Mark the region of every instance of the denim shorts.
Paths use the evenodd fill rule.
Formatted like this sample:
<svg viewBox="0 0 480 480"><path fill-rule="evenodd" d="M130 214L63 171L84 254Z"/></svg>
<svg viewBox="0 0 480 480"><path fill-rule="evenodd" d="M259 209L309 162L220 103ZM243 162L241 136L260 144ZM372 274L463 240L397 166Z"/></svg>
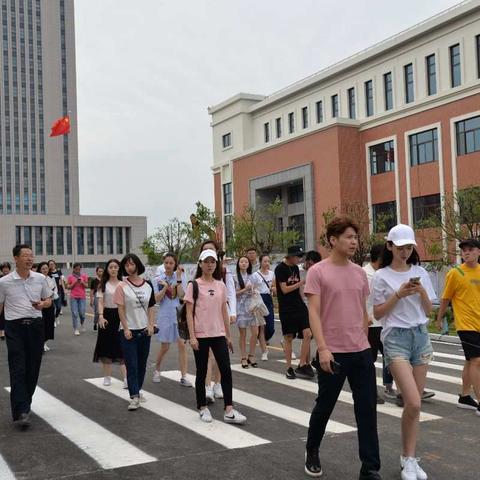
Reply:
<svg viewBox="0 0 480 480"><path fill-rule="evenodd" d="M402 328L394 327L388 332L383 341L384 347L384 356L387 367L395 360L399 359L407 361L413 366L425 365L429 363L433 360L433 351L426 325L421 325L411 328Z"/></svg>

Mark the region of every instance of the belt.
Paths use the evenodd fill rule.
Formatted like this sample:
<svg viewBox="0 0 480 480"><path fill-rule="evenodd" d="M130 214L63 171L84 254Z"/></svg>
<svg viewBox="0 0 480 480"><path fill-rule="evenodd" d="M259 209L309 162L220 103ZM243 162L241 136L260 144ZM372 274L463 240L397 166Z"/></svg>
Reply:
<svg viewBox="0 0 480 480"><path fill-rule="evenodd" d="M30 325L36 321L36 320L40 320L43 318L41 317L35 317L31 318L23 318L11 320L9 321L18 323L21 325Z"/></svg>

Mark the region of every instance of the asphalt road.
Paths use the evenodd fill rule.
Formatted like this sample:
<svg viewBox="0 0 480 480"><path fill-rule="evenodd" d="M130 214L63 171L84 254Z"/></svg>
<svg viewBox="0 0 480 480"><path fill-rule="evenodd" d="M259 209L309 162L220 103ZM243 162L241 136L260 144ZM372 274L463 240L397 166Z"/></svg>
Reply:
<svg viewBox="0 0 480 480"><path fill-rule="evenodd" d="M195 411L194 389L179 386L176 346L171 349L162 370L168 372L159 384L152 384L153 363L159 344L153 341L144 391L148 401L136 412L127 412L127 394L117 382L107 388L102 387L101 367L91 361L96 337L89 319L87 332L78 337L72 335L69 315L67 311L61 318L51 350L44 356L38 390L33 407L32 425L28 431L18 431L11 422L8 394L8 373L5 342L0 343L0 480L86 479L90 480L131 479L221 479L225 480L304 479L303 460L308 417L315 399L315 383L305 380L284 381L282 353L278 348L270 349L269 362L262 362L259 369L240 370L234 367L234 386L238 409L249 418L245 427L227 426L221 421L223 404L218 400L211 409L213 417L220 420L209 425L201 423ZM473 412L456 409L455 403L461 377L462 353L458 345L434 343L437 356L431 368L427 387L438 392L436 397L424 403L418 454L430 478L436 480L471 480L480 478L478 463L480 420ZM338 403L321 450L321 457L326 479L356 479L360 468L353 410L346 386L345 393ZM400 409L391 402L379 409L378 421L383 479L399 479L400 427ZM237 346L231 365L240 364ZM194 373L193 358L190 353L189 372ZM278 332L271 345L279 345ZM113 375L120 379L118 368Z"/></svg>

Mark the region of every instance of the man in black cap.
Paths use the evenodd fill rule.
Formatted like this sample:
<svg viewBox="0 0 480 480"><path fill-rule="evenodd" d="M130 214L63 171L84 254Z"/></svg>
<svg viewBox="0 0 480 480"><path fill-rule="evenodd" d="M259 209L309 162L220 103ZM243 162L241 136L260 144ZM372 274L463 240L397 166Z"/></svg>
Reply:
<svg viewBox="0 0 480 480"><path fill-rule="evenodd" d="M472 238L460 242L459 246L463 260L462 264L451 269L447 274L441 302L437 317L437 326L442 327L442 319L451 300L453 307L456 330L461 341L466 359L462 376L462 393L459 397L457 407L464 409L470 409L475 411L476 415L480 416L480 406L471 395L472 385L478 401L480 397L480 266L478 262L480 255L480 241Z"/></svg>
<svg viewBox="0 0 480 480"><path fill-rule="evenodd" d="M312 336L309 325L308 310L300 294L300 289L306 282L300 279L300 275L298 264L305 254L302 248L298 246L293 246L288 248L288 252L285 258L275 269L275 275L279 308L279 313L284 339L284 349L286 361L286 376L288 379L303 378L314 378L315 374L309 362L310 343ZM301 349L299 366L294 370L291 365L292 355L292 342L295 337L303 339Z"/></svg>

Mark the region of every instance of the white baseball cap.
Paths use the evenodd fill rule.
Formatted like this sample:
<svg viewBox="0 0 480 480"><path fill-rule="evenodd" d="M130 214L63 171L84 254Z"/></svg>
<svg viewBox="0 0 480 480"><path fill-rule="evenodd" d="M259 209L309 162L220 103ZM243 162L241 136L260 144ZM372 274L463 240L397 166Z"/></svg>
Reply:
<svg viewBox="0 0 480 480"><path fill-rule="evenodd" d="M409 225L399 224L394 227L390 229L387 237L387 241L391 241L395 246L415 245L416 247L415 235L413 230Z"/></svg>
<svg viewBox="0 0 480 480"><path fill-rule="evenodd" d="M212 249L208 249L201 252L199 257L199 261L203 261L208 258L214 258L217 262L218 258L217 253L213 250Z"/></svg>

